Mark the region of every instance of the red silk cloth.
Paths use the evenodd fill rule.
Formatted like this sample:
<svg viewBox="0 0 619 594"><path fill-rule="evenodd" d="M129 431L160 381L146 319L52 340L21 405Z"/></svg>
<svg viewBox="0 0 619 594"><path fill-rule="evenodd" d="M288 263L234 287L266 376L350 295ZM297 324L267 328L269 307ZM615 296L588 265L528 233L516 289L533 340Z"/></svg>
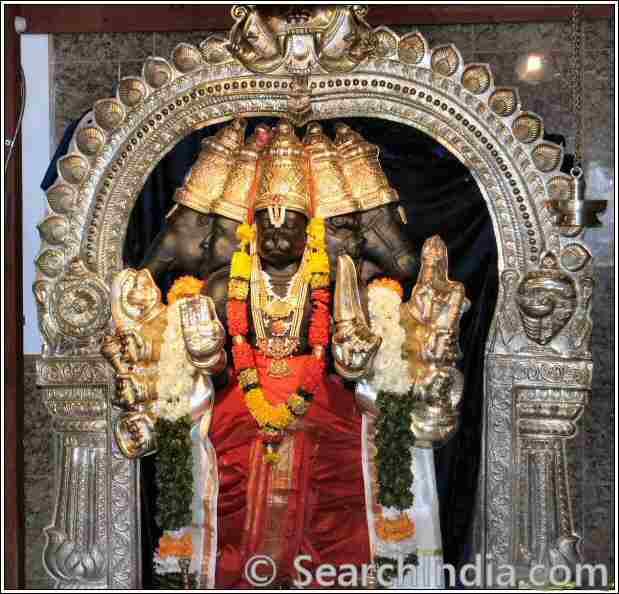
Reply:
<svg viewBox="0 0 619 594"><path fill-rule="evenodd" d="M218 395L215 403L210 436L217 453L219 478L218 519L218 554L216 586L223 588L250 588L244 577L245 562L255 555L267 555L276 561L278 582L290 582L297 574L292 564L298 555L311 555L311 561L303 560L302 567L310 571L319 565L366 564L370 559L361 456L361 417L355 405L353 395L336 376L324 376L318 385L310 410L280 447L281 461L273 466L265 462L257 425L244 403L244 395L237 382ZM266 373L269 360L257 353L256 360L262 386L270 402L274 404L284 402L301 384L310 354L288 359L292 375L285 378L273 378Z"/></svg>

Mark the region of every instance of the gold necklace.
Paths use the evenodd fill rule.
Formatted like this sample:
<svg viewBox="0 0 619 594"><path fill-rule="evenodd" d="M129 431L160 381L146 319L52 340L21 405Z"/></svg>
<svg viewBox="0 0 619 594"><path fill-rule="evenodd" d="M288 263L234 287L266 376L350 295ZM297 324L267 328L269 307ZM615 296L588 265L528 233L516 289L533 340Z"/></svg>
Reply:
<svg viewBox="0 0 619 594"><path fill-rule="evenodd" d="M299 268L290 281L285 296L281 297L273 291L270 278L262 269L259 256L255 253L252 254L252 269L250 282L251 308L258 348L266 356L273 359L267 373L274 377L285 377L291 375L291 370L286 360L298 349L300 344L299 337L309 285L306 272L310 261L305 251Z"/></svg>

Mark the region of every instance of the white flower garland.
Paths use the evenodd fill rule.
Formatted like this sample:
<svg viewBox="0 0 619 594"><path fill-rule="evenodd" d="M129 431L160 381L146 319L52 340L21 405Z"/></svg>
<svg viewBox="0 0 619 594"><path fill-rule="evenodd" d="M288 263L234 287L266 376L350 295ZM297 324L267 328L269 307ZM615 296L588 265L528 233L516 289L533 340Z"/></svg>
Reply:
<svg viewBox="0 0 619 594"><path fill-rule="evenodd" d="M406 338L405 330L400 326L400 308L402 300L398 293L389 287L370 285L368 292L368 305L371 329L374 334L382 337L382 343L374 361L374 376L368 381L369 385L377 391L386 391L398 394L406 394L411 386L408 364L402 356L403 348Z"/></svg>
<svg viewBox="0 0 619 594"><path fill-rule="evenodd" d="M376 392L383 391L403 395L408 393L411 387L408 363L403 357L403 349L406 339L406 333L400 322L400 308L403 300L395 290L383 285L378 284L368 287L368 307L372 332L382 337L382 342L374 361L373 374L368 383ZM395 542L383 540L376 535L375 540L375 555L382 557L396 559L400 557L404 558L416 549L416 533L403 540ZM396 520L404 514L414 522L413 507L406 510L381 506L376 518L382 517L386 520ZM412 463L414 468L415 455L412 451Z"/></svg>
<svg viewBox="0 0 619 594"><path fill-rule="evenodd" d="M191 398L194 388L196 370L187 357L180 319L180 302L177 302L167 308L167 325L164 335L159 365L159 377L157 385L158 399L156 405L156 409L158 416L170 421L175 421L191 412Z"/></svg>

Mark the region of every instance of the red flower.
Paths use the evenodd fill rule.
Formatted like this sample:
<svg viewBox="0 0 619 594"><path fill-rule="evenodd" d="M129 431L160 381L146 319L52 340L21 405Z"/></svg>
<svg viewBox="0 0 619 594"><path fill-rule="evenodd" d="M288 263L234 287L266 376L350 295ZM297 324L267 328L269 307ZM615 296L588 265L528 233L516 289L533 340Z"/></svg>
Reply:
<svg viewBox="0 0 619 594"><path fill-rule="evenodd" d="M232 349L235 369L239 372L244 369L255 367L255 359L252 347L247 342L233 345Z"/></svg>
<svg viewBox="0 0 619 594"><path fill-rule="evenodd" d="M247 302L234 299L229 299L227 305L227 314L229 331L232 336L245 336L249 331L249 327L248 306Z"/></svg>
<svg viewBox="0 0 619 594"><path fill-rule="evenodd" d="M311 292L311 299L313 303L319 303L327 305L330 305L331 299L331 291L327 289L316 289Z"/></svg>
<svg viewBox="0 0 619 594"><path fill-rule="evenodd" d="M309 331L309 342L311 346L321 346L328 347L330 340L331 320L329 310L322 304L315 304Z"/></svg>

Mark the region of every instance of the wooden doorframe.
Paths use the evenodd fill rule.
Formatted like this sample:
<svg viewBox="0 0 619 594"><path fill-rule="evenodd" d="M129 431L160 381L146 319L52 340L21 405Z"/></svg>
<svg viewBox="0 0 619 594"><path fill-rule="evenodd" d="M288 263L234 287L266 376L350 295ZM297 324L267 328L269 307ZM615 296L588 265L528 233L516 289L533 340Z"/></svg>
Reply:
<svg viewBox="0 0 619 594"><path fill-rule="evenodd" d="M27 32L32 33L138 32L175 31L200 30L204 31L229 30L233 23L230 12L232 4L187 5L171 4L146 5L142 4L108 5L73 4L67 5L23 5L21 14L27 21ZM574 6L557 4L536 5L484 4L403 4L370 4L369 21L374 25L402 25L494 23L517 23L568 20L571 16ZM583 18L610 18L614 12L611 4L583 4Z"/></svg>
<svg viewBox="0 0 619 594"><path fill-rule="evenodd" d="M24 384L22 269L22 198L21 175L21 135L18 134L5 178L4 203L5 220L4 225L4 369L4 491L3 495L4 509L4 587L14 589L23 588L25 580L24 561L24 521L23 406ZM15 31L14 20L20 13L20 5L12 5L5 8L4 39L4 120L5 140L14 137L19 115L19 70L21 61L19 36ZM8 148L4 142L4 164L8 155Z"/></svg>

